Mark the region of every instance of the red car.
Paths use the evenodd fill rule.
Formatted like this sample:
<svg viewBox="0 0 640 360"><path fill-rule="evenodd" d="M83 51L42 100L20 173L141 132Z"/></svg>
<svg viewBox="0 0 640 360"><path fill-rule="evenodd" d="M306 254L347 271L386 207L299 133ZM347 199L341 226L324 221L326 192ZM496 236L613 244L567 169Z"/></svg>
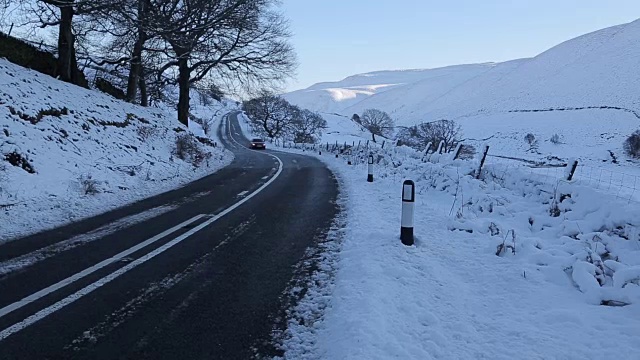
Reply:
<svg viewBox="0 0 640 360"><path fill-rule="evenodd" d="M266 149L266 145L264 141L263 140L258 138L255 138L251 140L250 148L253 149Z"/></svg>

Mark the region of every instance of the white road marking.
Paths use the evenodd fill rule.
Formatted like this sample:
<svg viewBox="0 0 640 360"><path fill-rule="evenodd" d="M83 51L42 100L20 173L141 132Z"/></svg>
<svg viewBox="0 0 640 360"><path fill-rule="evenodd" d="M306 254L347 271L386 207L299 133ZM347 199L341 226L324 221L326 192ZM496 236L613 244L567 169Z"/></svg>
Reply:
<svg viewBox="0 0 640 360"><path fill-rule="evenodd" d="M202 218L205 215L198 215L181 223L159 234L136 245L82 271L60 281L50 286L28 296L21 300L0 309L0 318L11 312L23 307L55 291L76 281L101 269L113 263L120 261L135 252L165 237Z"/></svg>
<svg viewBox="0 0 640 360"><path fill-rule="evenodd" d="M124 217L84 234L78 235L63 241L41 248L32 252L0 263L0 276L25 268L62 252L67 251L79 246L105 237L121 229L126 228L176 209L177 205L166 205L153 208L130 216ZM3 315L0 308L0 317Z"/></svg>
<svg viewBox="0 0 640 360"><path fill-rule="evenodd" d="M269 176L265 176L260 179L265 180L268 178L268 177Z"/></svg>
<svg viewBox="0 0 640 360"><path fill-rule="evenodd" d="M278 178L283 169L283 162L275 155L266 154L275 158L279 164L278 171L264 184L250 194L220 213L212 217L201 224L162 246L108 275L46 308L41 310L22 321L0 331L0 341L1 341L59 310L117 278L141 264L151 259L169 249L185 239L213 223L245 203L265 189ZM193 222L208 216L204 214L200 214L176 226L110 258L83 271L33 294L15 303L0 309L0 317L1 317L71 283L131 254ZM231 136L232 141L238 142Z"/></svg>
<svg viewBox="0 0 640 360"><path fill-rule="evenodd" d="M241 197L242 197L246 195L248 192L249 191L243 191L241 192L236 196Z"/></svg>

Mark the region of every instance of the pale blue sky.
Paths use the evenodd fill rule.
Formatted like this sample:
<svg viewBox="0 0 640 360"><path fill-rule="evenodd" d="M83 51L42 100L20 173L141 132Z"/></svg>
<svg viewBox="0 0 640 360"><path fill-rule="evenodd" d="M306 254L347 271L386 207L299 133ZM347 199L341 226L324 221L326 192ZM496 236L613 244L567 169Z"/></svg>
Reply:
<svg viewBox="0 0 640 360"><path fill-rule="evenodd" d="M377 70L439 67L453 64L501 61L534 56L551 47L574 37L603 28L640 19L640 0L385 0L283 0L281 9L290 20L293 39L300 63L297 79L289 83L288 90L304 88L316 82L338 80L350 75Z"/></svg>

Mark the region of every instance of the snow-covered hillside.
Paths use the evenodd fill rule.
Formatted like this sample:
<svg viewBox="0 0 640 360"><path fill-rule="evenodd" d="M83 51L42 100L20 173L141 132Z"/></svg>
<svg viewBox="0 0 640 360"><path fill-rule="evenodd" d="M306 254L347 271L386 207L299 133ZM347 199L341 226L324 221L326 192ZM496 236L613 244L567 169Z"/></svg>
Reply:
<svg viewBox="0 0 640 360"><path fill-rule="evenodd" d="M0 137L0 241L31 233L102 212L179 186L213 172L228 163L232 157L229 152L201 143L175 120L175 114L168 109L144 108L116 100L107 95L68 84L39 73L0 60ZM177 137L202 149L202 157L198 159L185 156L183 161L176 151ZM216 113L222 115L222 105L218 103L213 108L199 109L198 113L210 119Z"/></svg>
<svg viewBox="0 0 640 360"><path fill-rule="evenodd" d="M313 85L309 88L285 94L282 96L293 104L319 112L340 112L346 114L345 109L363 102L376 95L407 88L418 82L424 81L428 83L432 82L443 87L437 90L443 93L452 87L487 71L492 68L494 64L473 64L471 65L459 65L441 68L418 70L379 71L351 76L336 82L325 82Z"/></svg>
<svg viewBox="0 0 640 360"><path fill-rule="evenodd" d="M339 82L317 84L309 88L284 95L291 103L319 111L326 111L328 107L347 116L372 107L379 108L393 114L399 124L406 125L445 117L452 119L477 115L499 113L514 110L534 110L556 108L598 107L603 106L640 110L640 100L637 95L637 84L640 80L640 73L636 70L640 64L640 46L636 40L640 35L640 20L634 22L597 31L565 42L531 59L524 59L495 64L463 65L430 70L402 72L398 71L380 72L353 76ZM377 87L387 91L370 91L369 96L337 96L352 90ZM382 86L396 84L390 87Z"/></svg>

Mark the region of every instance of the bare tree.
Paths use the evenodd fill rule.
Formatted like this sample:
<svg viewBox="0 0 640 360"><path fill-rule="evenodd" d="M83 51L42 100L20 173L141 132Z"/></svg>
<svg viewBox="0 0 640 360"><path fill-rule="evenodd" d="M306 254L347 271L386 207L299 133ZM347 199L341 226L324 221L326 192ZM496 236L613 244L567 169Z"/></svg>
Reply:
<svg viewBox="0 0 640 360"><path fill-rule="evenodd" d="M368 109L364 111L362 116L360 117L361 123L372 135L372 139L375 143L376 139L375 138L376 135L386 137L392 136L395 124L393 120L386 112L376 109Z"/></svg>
<svg viewBox="0 0 640 360"><path fill-rule="evenodd" d="M213 70L219 78L233 78L245 85L280 80L290 75L295 67L295 57L292 48L287 41L290 36L286 22L280 13L273 11L272 7L277 1L273 0L157 0L151 11L152 27L162 29L162 37L169 45L171 52L166 53L169 59L162 68L162 72L177 66L179 91L178 120L186 124L189 111L189 89L192 83L200 81Z"/></svg>
<svg viewBox="0 0 640 360"><path fill-rule="evenodd" d="M301 110L296 107L293 107L296 113L291 125L292 129L293 141L297 143L316 143L322 134L322 130L327 127L327 121L319 114L306 109Z"/></svg>
<svg viewBox="0 0 640 360"><path fill-rule="evenodd" d="M243 103L243 109L250 119L253 127L255 131L261 133L270 138L274 139L284 137L289 131L294 120L298 116L299 109L294 107L282 98L274 95L264 94L261 96Z"/></svg>
<svg viewBox="0 0 640 360"><path fill-rule="evenodd" d="M399 140L404 144L419 150L423 150L426 145L431 143L435 150L441 141L444 141L443 151L448 152L454 149L460 141L461 128L456 122L448 120L440 120L432 122L426 122L403 129L399 135Z"/></svg>

